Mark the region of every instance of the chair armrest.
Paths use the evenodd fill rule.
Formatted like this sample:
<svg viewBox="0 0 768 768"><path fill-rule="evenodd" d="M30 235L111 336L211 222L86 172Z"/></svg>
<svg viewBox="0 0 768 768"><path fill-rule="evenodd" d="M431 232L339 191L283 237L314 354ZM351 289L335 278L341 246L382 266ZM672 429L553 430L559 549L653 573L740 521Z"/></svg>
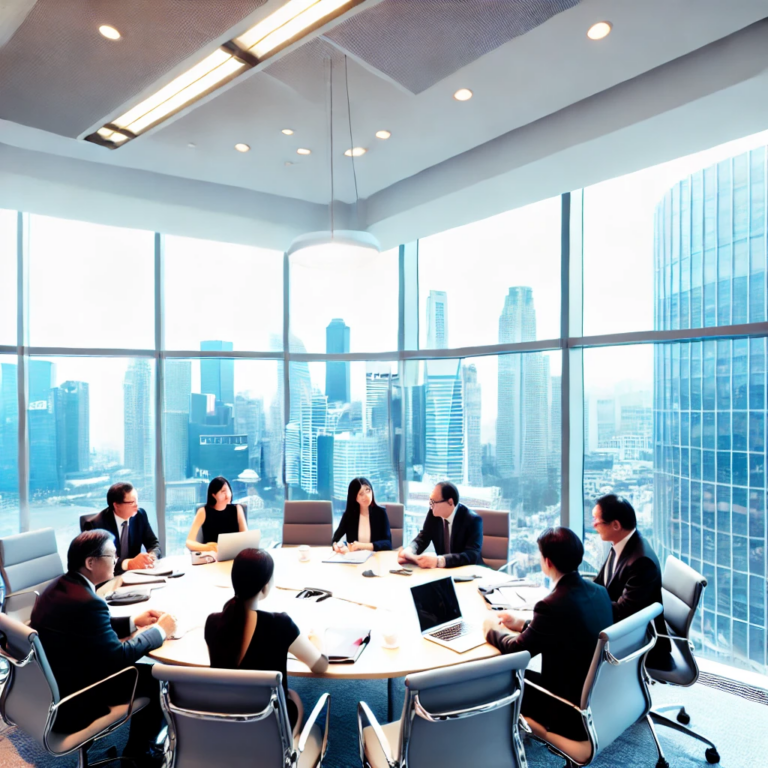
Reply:
<svg viewBox="0 0 768 768"><path fill-rule="evenodd" d="M530 686L558 701L574 709L584 716L584 712L579 707L568 700L554 694L541 686L526 679L525 682L526 687Z"/></svg>
<svg viewBox="0 0 768 768"><path fill-rule="evenodd" d="M330 709L331 699L330 694L325 692L318 700L302 730L297 747L297 754L300 755L304 750L312 728L320 714L321 710L325 707L326 711L325 716L325 726L321 751L320 764L324 758L327 750L330 719Z"/></svg>
<svg viewBox="0 0 768 768"><path fill-rule="evenodd" d="M67 696L54 705L56 709L78 697L104 684L112 681L125 673L133 673L134 677L134 682L130 697L126 703L129 703L128 717L130 717L138 678L138 670L133 665L124 669L73 693Z"/></svg>
<svg viewBox="0 0 768 768"><path fill-rule="evenodd" d="M270 549L274 549L281 548L282 544L283 543L279 541L275 541L270 547Z"/></svg>
<svg viewBox="0 0 768 768"><path fill-rule="evenodd" d="M363 716L368 721L384 753L389 768L397 768L397 764L392 755L392 750L387 738L366 702L361 701L358 705L358 727L361 758L362 765L365 765L363 727Z"/></svg>
<svg viewBox="0 0 768 768"><path fill-rule="evenodd" d="M522 689L518 688L513 693L498 700L465 709L435 713L428 712L421 703L417 693L414 698L414 704L415 714L421 718L430 722L441 722L462 719L490 712L510 705L520 698Z"/></svg>
<svg viewBox="0 0 768 768"><path fill-rule="evenodd" d="M14 594L8 595L5 600L3 612L7 614L16 613L27 609L32 610L39 595L38 591L29 591L27 592L21 592Z"/></svg>
<svg viewBox="0 0 768 768"><path fill-rule="evenodd" d="M692 652L695 649L694 645L690 639L686 637L680 636L674 636L667 634L657 633L657 638L662 638L688 645Z"/></svg>
<svg viewBox="0 0 768 768"><path fill-rule="evenodd" d="M639 649L631 653L624 657L616 657L606 648L603 652L607 661L611 664L617 666L634 660L644 655L654 647L656 643L656 635L654 631L650 641Z"/></svg>
<svg viewBox="0 0 768 768"><path fill-rule="evenodd" d="M518 558L514 558L509 561L503 565L499 567L498 572L508 572L507 568L508 569L517 565L518 561Z"/></svg>

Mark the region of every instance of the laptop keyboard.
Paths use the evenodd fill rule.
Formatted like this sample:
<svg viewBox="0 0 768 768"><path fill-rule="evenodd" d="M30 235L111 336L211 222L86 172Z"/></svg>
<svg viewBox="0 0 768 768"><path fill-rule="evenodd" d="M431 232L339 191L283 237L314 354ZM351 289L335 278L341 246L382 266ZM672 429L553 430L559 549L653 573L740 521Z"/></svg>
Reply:
<svg viewBox="0 0 768 768"><path fill-rule="evenodd" d="M430 633L430 636L440 639L444 641L449 641L466 635L474 631L475 626L462 621L461 622L433 633Z"/></svg>

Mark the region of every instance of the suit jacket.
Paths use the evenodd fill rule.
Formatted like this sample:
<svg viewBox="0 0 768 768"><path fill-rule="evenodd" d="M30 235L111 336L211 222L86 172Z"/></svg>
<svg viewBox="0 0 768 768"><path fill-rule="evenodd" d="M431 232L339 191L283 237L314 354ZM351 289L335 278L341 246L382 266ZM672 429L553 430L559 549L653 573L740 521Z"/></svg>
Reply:
<svg viewBox="0 0 768 768"><path fill-rule="evenodd" d="M445 545L443 519L435 516L431 509L427 515L423 527L410 545L417 554L421 554L433 542L437 554L445 556L446 567L456 567L473 564L484 565L481 555L483 539L483 526L481 517L461 503L456 508L451 530L450 553L446 554L447 549Z"/></svg>
<svg viewBox="0 0 768 768"><path fill-rule="evenodd" d="M142 544L148 553L154 553L158 559L162 554L158 539L151 527L146 511L140 508L129 520L128 534L129 538L129 558L133 558L142 551ZM90 523L90 529L103 529L109 531L113 536L118 555L120 554L120 534L114 513L108 508L101 511ZM122 573L122 559L116 563L115 570L116 575Z"/></svg>
<svg viewBox="0 0 768 768"><path fill-rule="evenodd" d="M584 579L577 571L562 576L551 593L535 605L532 622L521 634L514 636L494 630L489 632L487 640L505 654L527 650L533 655L542 654L541 684L551 692L579 705L582 691L594 654L599 633L613 623L612 606L606 588Z"/></svg>
<svg viewBox="0 0 768 768"><path fill-rule="evenodd" d="M606 584L606 560L595 579L595 583L606 587L613 606L613 619L617 622L656 602L662 604L661 571L658 558L650 545L637 530L627 541L615 566L612 578ZM648 657L648 666L664 669L668 667L671 662L670 656L671 650L669 641L660 637ZM655 618L655 626L658 633L668 634L663 614Z"/></svg>
<svg viewBox="0 0 768 768"><path fill-rule="evenodd" d="M375 551L392 550L391 531L386 510L380 507L370 506L369 511L371 542ZM345 510L338 527L333 536L333 544L345 536L348 542L358 541L359 512Z"/></svg>
<svg viewBox="0 0 768 768"><path fill-rule="evenodd" d="M163 645L163 637L159 629L152 627L123 642L119 639L130 634L130 618L113 618L104 599L96 595L84 577L76 572L69 572L50 583L37 600L31 616L31 627L37 631L58 687L61 698L107 677L133 664L148 652ZM106 707L106 699L100 699L80 706L77 713L69 713L70 726L90 723ZM71 719L76 714L75 722Z"/></svg>

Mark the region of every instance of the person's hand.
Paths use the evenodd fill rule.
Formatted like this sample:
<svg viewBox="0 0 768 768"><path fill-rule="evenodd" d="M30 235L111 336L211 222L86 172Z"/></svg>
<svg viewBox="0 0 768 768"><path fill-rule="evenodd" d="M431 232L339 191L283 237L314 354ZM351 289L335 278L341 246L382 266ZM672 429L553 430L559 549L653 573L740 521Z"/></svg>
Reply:
<svg viewBox="0 0 768 768"><path fill-rule="evenodd" d="M153 567L155 559L154 556L148 553L142 552L133 558L128 560L126 570L133 570Z"/></svg>
<svg viewBox="0 0 768 768"><path fill-rule="evenodd" d="M352 542L349 546L349 551L361 551L365 550L372 549L372 545L358 542Z"/></svg>
<svg viewBox="0 0 768 768"><path fill-rule="evenodd" d="M417 557L416 560L417 565L422 568L433 568L437 567L438 559L436 555L432 554L424 554Z"/></svg>
<svg viewBox="0 0 768 768"><path fill-rule="evenodd" d="M163 629L166 635L166 639L172 637L175 633L177 629L177 621L176 617L168 613L162 613L157 620L157 625Z"/></svg>
<svg viewBox="0 0 768 768"><path fill-rule="evenodd" d="M408 561L403 552L403 548L401 546L398 550L397 554L397 558L398 564L404 564L408 562Z"/></svg>
<svg viewBox="0 0 768 768"><path fill-rule="evenodd" d="M136 627L139 628L150 626L156 623L162 615L161 611L150 609L132 618Z"/></svg>
<svg viewBox="0 0 768 768"><path fill-rule="evenodd" d="M217 552L218 550L218 546L216 542L210 542L208 543L203 545L203 551L208 551Z"/></svg>
<svg viewBox="0 0 768 768"><path fill-rule="evenodd" d="M483 636L486 638L491 630L498 630L500 626L499 616L491 612L491 614L484 619L483 626Z"/></svg>
<svg viewBox="0 0 768 768"><path fill-rule="evenodd" d="M523 630L524 623L524 619L512 613L506 612L499 612L497 617L503 626L511 631L520 632Z"/></svg>
<svg viewBox="0 0 768 768"><path fill-rule="evenodd" d="M334 546L334 551L338 553L345 554L349 551L349 547L347 545L339 543L334 543L333 548Z"/></svg>

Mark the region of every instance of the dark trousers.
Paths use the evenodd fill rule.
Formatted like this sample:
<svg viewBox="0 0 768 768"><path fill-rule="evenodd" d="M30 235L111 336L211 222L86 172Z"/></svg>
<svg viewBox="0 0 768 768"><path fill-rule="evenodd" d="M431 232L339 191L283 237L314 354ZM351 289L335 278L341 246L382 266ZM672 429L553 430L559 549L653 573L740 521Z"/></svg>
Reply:
<svg viewBox="0 0 768 768"><path fill-rule="evenodd" d="M148 664L138 663L136 667L138 671L138 677L135 698L145 697L149 699L148 705L132 716L130 720L130 729L128 741L123 753L126 756L143 756L154 743L161 729L166 724L160 703L160 682L152 677L152 665Z"/></svg>
<svg viewBox="0 0 768 768"><path fill-rule="evenodd" d="M536 721L550 732L578 741L585 741L588 737L580 714L574 709L552 698L531 686L525 686L523 695L522 708L522 714ZM543 686L540 673L529 671L525 671L525 681L530 681Z"/></svg>

